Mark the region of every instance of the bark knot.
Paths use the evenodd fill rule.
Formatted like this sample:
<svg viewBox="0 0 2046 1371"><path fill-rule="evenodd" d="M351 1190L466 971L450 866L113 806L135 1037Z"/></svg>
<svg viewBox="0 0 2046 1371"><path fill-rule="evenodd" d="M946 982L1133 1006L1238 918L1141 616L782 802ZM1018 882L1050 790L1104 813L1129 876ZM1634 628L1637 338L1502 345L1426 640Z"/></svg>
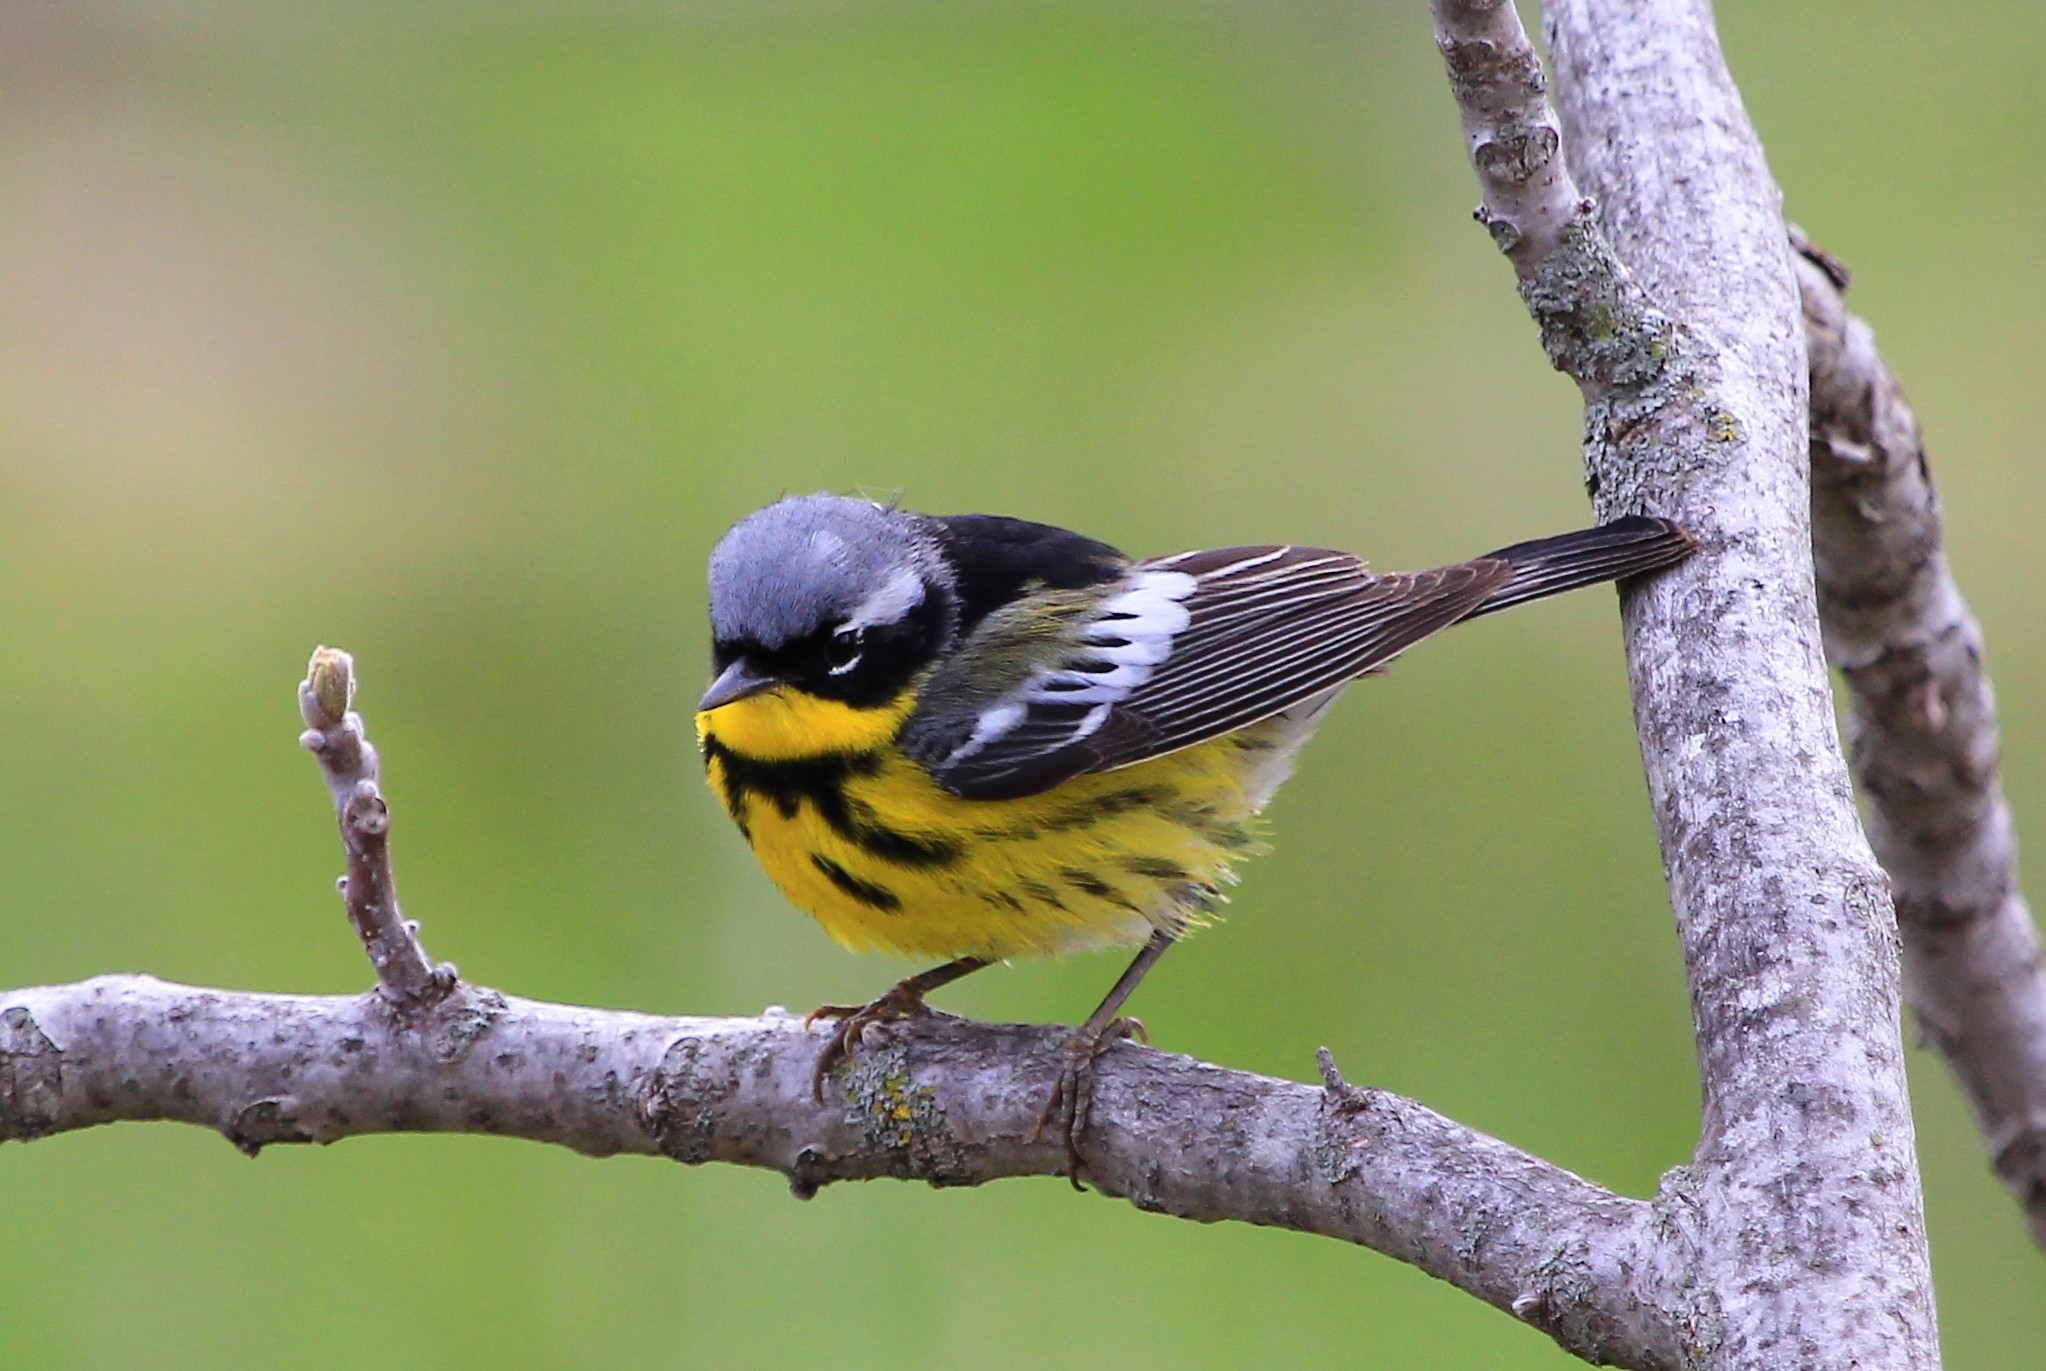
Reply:
<svg viewBox="0 0 2046 1371"><path fill-rule="evenodd" d="M694 1166L714 1159L717 1122L737 1089L731 1079L712 1080L704 1068L704 1045L695 1038L682 1037L670 1046L642 1089L638 1103L638 1116L664 1156Z"/></svg>
<svg viewBox="0 0 2046 1371"><path fill-rule="evenodd" d="M1317 1048L1316 1058L1323 1083L1323 1093L1318 1104L1310 1151L1317 1173L1330 1186L1340 1185L1359 1172L1367 1159L1377 1130L1384 1122L1365 1119L1379 1103L1379 1092L1350 1085L1342 1076L1328 1047ZM1388 1121L1396 1121L1396 1116L1388 1116Z"/></svg>
<svg viewBox="0 0 2046 1371"><path fill-rule="evenodd" d="M393 1027L402 1032L423 1033L434 1061L448 1066L461 1061L478 1043L487 1037L509 1006L501 992L485 987L463 984L455 979L453 967L444 965L436 969L436 984L444 977L449 989L438 998L424 1004L394 1003L380 991L372 992L385 1007Z"/></svg>
<svg viewBox="0 0 2046 1371"><path fill-rule="evenodd" d="M300 1124L297 1114L297 1102L290 1096L271 1096L254 1100L243 1107L223 1131L236 1148L251 1158L256 1157L264 1146L274 1143L308 1143L316 1140L314 1134Z"/></svg>
<svg viewBox="0 0 2046 1371"><path fill-rule="evenodd" d="M41 1029L28 1006L16 1004L0 1012L0 1140L32 1141L52 1132L59 1117L62 1097L62 1052Z"/></svg>
<svg viewBox="0 0 2046 1371"><path fill-rule="evenodd" d="M1529 127L1503 126L1499 137L1488 139L1475 146L1471 155L1480 172L1488 177L1516 183L1528 180L1549 164L1560 147L1560 136L1553 127L1539 124Z"/></svg>

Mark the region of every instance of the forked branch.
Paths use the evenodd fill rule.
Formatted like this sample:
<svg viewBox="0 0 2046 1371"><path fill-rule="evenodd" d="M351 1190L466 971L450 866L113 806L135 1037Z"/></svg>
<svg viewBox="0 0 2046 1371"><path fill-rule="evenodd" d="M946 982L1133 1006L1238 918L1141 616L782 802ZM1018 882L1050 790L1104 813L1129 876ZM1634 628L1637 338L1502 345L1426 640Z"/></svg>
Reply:
<svg viewBox="0 0 2046 1371"><path fill-rule="evenodd" d="M1684 1196L1696 1223L1667 1253L1685 1264L1691 1305L1686 1360L1722 1367L1937 1365L1938 1347L1898 1013L1898 966L1888 885L1859 827L1835 730L1813 595L1804 334L1778 193L1719 50L1708 0L1552 0L1546 11L1558 111L1543 112L1531 47L1508 0L1435 0L1436 23L1495 237L1508 252L1551 359L1584 393L1586 481L1601 516L1641 511L1677 518L1702 539L1704 553L1631 597L1623 609L1636 720L1690 988L1705 1113L1695 1161L1665 1187ZM1567 175L1529 157L1484 154L1520 146L1555 120ZM1569 203L1577 212L1545 254L1532 246Z"/></svg>

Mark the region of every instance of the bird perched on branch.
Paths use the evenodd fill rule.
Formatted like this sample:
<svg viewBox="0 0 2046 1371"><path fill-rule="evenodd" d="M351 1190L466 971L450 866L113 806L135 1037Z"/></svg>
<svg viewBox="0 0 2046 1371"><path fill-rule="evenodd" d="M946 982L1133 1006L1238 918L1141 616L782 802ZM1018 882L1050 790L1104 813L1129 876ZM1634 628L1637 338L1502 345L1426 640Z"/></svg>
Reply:
<svg viewBox="0 0 2046 1371"><path fill-rule="evenodd" d="M1634 516L1430 570L1375 577L1350 553L1298 546L1236 547L1141 560L1067 530L996 515L928 516L849 497L814 495L784 499L739 521L713 551L708 572L716 673L696 716L710 782L774 882L843 945L945 960L861 1006L823 1006L810 1017L839 1021L816 1066L817 1093L873 1023L925 1013L929 992L1002 959L1096 947L1140 947L1135 959L1071 1041L1043 1123L1064 1115L1077 1178L1093 1060L1105 1046L1142 1028L1118 1012L1148 968L1219 901L1238 860L1257 849L1256 816L1290 772L1297 751L1346 684L1449 625L1569 590L1666 568L1692 553L1693 538L1669 520Z"/></svg>

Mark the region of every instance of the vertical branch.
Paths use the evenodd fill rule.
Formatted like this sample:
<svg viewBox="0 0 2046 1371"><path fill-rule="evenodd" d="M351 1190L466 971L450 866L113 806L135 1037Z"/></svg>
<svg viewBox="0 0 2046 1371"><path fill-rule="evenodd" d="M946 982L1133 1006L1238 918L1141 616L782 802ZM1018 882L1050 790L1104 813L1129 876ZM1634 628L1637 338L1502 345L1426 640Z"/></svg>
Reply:
<svg viewBox="0 0 2046 1371"><path fill-rule="evenodd" d="M1849 737L1872 845L1892 879L1904 955L1906 996L1927 1039L1946 1057L1967 1097L1998 1173L2024 1208L2036 1242L2046 1246L2046 979L2041 979L2039 938L2019 884L2013 822L2001 789L1998 727L1980 631L1951 575L1943 550L1940 508L1914 414L1875 346L1872 329L1845 308L1845 273L1793 232L1810 351L1812 498L1819 601L1828 652L1850 691Z"/></svg>
<svg viewBox="0 0 2046 1371"><path fill-rule="evenodd" d="M1605 504L1623 487L1651 496L1701 534L1712 550L1632 601L1625 619L1636 714L1690 986L1705 1108L1699 1149L1700 1285L1717 1318L1714 1365L1771 1367L1812 1363L1869 1368L1937 1365L1937 1332L1899 1021L1898 947L1887 881L1861 830L1836 729L1814 598L1808 467L1809 404L1803 323L1777 189L1720 52L1708 0L1552 0L1547 12L1566 155L1616 253L1671 319L1691 401L1623 415L1594 395L1587 411L1587 455Z"/></svg>
<svg viewBox="0 0 2046 1371"><path fill-rule="evenodd" d="M416 926L405 921L398 905L388 843L390 821L388 808L379 791L378 754L367 738L361 718L351 708L356 685L352 657L339 649L321 647L314 653L299 691L300 711L307 727L299 742L318 759L332 796L348 865L341 888L348 917L364 947L385 997L403 1009L438 1004L457 984L453 966L432 964L418 938Z"/></svg>
<svg viewBox="0 0 2046 1371"><path fill-rule="evenodd" d="M1691 1364L1748 1368L1817 1364L1895 1369L1936 1365L1937 1343L1898 1014L1897 947L1886 879L1861 832L1835 730L1813 590L1803 330L1776 189L1719 50L1708 0L1551 0L1548 11L1565 172L1543 155L1549 123L1529 46L1508 0L1434 0L1439 38L1486 203L1480 215L1512 261L1550 357L1584 392L1586 482L1602 518L1643 510L1676 518L1701 538L1702 555L1622 601L1636 721L1690 986L1704 1109L1695 1164L1667 1176L1661 1203L1686 1218L1668 1234Z"/></svg>

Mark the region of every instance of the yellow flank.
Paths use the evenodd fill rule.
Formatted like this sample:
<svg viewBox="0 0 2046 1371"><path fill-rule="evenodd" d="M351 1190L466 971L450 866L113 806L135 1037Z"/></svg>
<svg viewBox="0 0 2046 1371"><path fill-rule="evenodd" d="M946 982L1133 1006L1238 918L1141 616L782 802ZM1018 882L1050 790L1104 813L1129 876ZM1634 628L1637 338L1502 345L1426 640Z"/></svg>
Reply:
<svg viewBox="0 0 2046 1371"><path fill-rule="evenodd" d="M960 799L943 791L892 742L913 705L913 691L887 706L863 711L786 689L748 698L696 717L711 783L779 888L845 946L932 958L990 958L1139 944L1156 928L1180 929L1199 921L1232 879L1231 863L1254 850L1255 804L1245 786L1294 741L1279 719L1124 769L1074 778L1041 795L994 801Z"/></svg>

